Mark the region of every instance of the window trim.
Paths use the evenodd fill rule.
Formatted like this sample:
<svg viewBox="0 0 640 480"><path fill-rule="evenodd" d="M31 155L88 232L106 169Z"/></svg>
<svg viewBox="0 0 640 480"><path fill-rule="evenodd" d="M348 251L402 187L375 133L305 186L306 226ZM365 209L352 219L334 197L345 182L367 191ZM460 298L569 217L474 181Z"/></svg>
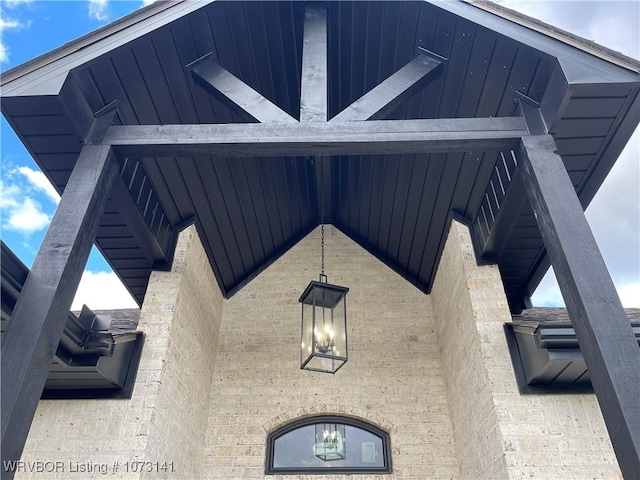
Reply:
<svg viewBox="0 0 640 480"><path fill-rule="evenodd" d="M385 474L392 473L391 443L389 433L379 427L360 419L337 415L319 415L297 419L282 426L269 433L267 437L265 468L265 475L310 474ZM316 467L310 468L288 467L273 467L275 441L282 436L299 428L320 423L338 423L361 429L381 438L383 453L383 467Z"/></svg>

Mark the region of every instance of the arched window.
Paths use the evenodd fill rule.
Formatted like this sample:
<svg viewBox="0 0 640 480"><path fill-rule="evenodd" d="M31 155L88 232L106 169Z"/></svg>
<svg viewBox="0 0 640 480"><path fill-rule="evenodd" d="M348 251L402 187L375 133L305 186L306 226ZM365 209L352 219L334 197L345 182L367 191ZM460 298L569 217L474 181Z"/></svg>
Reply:
<svg viewBox="0 0 640 480"><path fill-rule="evenodd" d="M339 416L317 416L297 420L281 427L270 434L267 439L266 465L265 474L274 474L379 473L388 473L392 471L389 434L379 428L360 420Z"/></svg>

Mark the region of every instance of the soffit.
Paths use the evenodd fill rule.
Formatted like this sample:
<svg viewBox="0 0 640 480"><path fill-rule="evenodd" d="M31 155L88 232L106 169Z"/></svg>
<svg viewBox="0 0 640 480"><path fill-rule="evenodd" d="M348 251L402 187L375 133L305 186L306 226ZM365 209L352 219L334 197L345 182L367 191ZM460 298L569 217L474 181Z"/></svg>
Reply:
<svg viewBox="0 0 640 480"><path fill-rule="evenodd" d="M336 156L326 159L321 169L318 158L122 158L124 184L141 214L133 219L116 197L111 200L97 239L98 246L138 300L142 300L151 268L169 264L177 229L194 221L224 295L230 296L318 224L322 216L344 232L425 292L429 292L452 213L473 221L483 209L488 186L502 160L498 152L477 151L461 154ZM583 203L587 204L613 162L599 166L607 146L624 142L616 137L638 89L637 83L608 81L583 90L569 85L556 57L500 32L500 25L487 28L442 7L425 2L332 2L328 4L329 116L333 116L418 55L418 46L448 59L443 74L390 113L390 119L512 116L516 91L549 105L549 116L578 193L585 191ZM114 48L75 66L65 81L73 83L94 113L116 99L118 103L117 123L132 125L220 123L243 122L243 118L193 83L185 66L209 53L225 68L293 117L299 118L303 19L303 2L214 2L171 18L167 16L160 27L142 29ZM3 98L3 111L48 177L62 192L77 157L82 141L59 97ZM546 270L542 241L526 205L515 214L516 229L500 252L490 252L501 265L507 289L514 298L525 295L531 283ZM151 252L140 243L141 229L154 230L161 252ZM615 68L606 74L618 79ZM594 108L607 115L593 116ZM461 2L456 8L473 8Z"/></svg>

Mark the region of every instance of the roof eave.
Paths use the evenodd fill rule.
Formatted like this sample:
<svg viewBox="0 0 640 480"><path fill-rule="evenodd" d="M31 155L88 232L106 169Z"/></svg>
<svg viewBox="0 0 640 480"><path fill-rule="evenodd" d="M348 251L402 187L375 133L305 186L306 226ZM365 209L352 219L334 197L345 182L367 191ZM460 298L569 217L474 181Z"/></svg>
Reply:
<svg viewBox="0 0 640 480"><path fill-rule="evenodd" d="M613 64L634 72L640 73L640 61L638 60L584 38L543 22L539 20L503 6L487 0L461 0L464 2L472 5L478 8L556 40Z"/></svg>
<svg viewBox="0 0 640 480"><path fill-rule="evenodd" d="M152 31L205 6L215 0L188 1L184 0L160 0L149 5L49 52L6 71L0 77L0 85L3 97L31 95L57 95L68 73L73 69L111 51L121 45Z"/></svg>

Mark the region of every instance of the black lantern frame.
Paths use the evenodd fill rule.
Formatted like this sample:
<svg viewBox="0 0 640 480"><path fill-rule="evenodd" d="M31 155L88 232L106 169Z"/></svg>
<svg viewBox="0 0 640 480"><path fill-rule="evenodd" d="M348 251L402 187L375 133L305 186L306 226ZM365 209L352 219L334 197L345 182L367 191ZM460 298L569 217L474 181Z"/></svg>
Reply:
<svg viewBox="0 0 640 480"><path fill-rule="evenodd" d="M299 299L302 306L301 350L301 369L329 373L334 373L348 361L347 327L346 314L346 295L349 288L327 283L326 276L321 274L320 281L311 281Z"/></svg>

